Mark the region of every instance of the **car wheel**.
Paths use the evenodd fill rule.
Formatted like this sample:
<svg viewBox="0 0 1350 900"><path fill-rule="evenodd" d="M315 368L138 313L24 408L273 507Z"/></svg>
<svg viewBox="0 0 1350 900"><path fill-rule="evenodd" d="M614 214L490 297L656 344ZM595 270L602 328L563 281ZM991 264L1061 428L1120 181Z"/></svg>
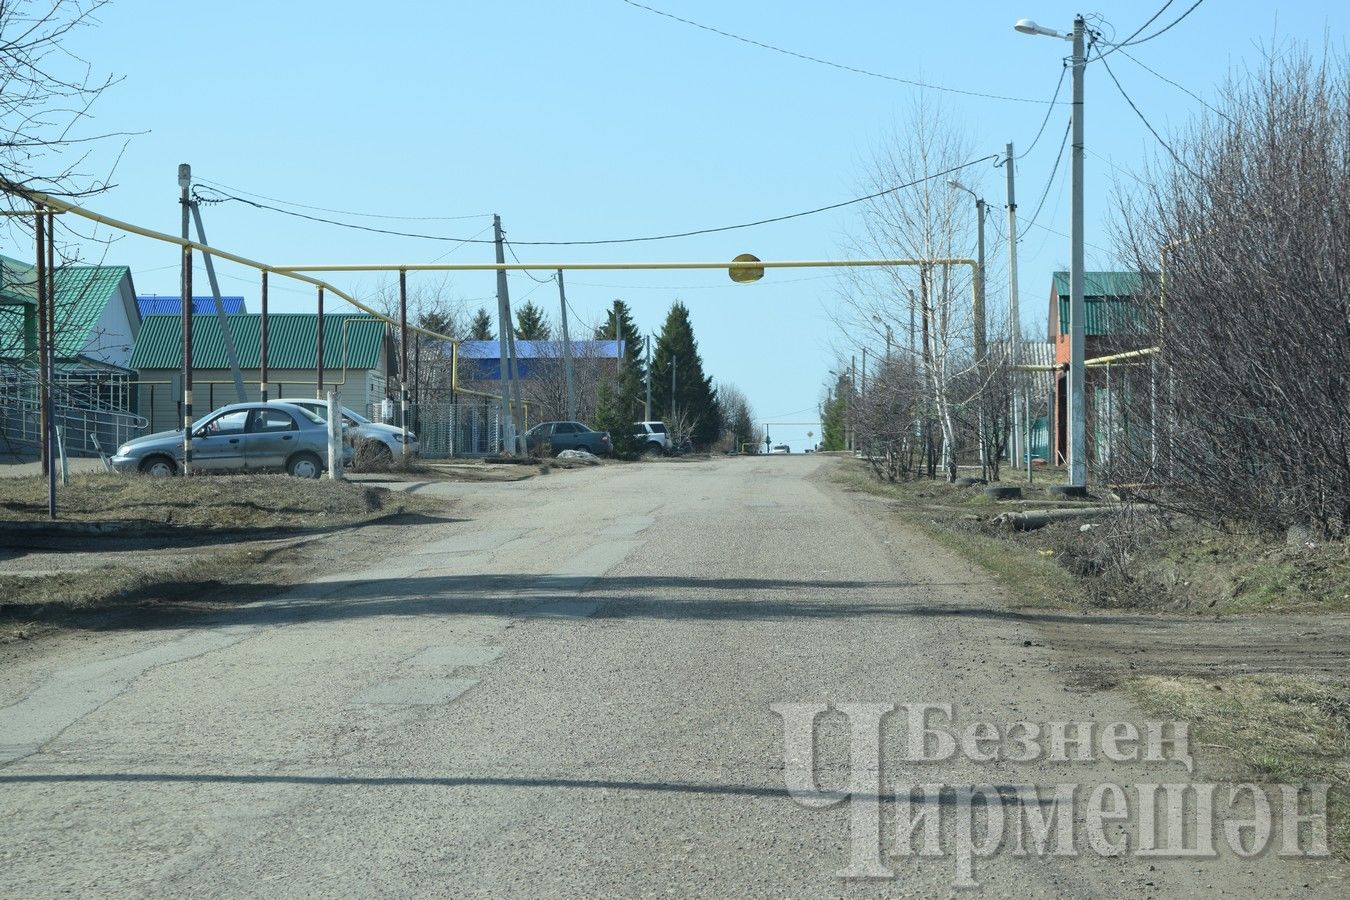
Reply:
<svg viewBox="0 0 1350 900"><path fill-rule="evenodd" d="M644 453L649 456L660 456L663 452L662 444L652 441L647 443Z"/></svg>
<svg viewBox="0 0 1350 900"><path fill-rule="evenodd" d="M312 453L305 452L293 456L287 463L287 473L296 477L312 479L318 479L322 472L322 464L319 458Z"/></svg>
<svg viewBox="0 0 1350 900"><path fill-rule="evenodd" d="M178 468L176 464L170 457L159 455L147 457L140 465L139 472L155 477L169 477L177 474Z"/></svg>

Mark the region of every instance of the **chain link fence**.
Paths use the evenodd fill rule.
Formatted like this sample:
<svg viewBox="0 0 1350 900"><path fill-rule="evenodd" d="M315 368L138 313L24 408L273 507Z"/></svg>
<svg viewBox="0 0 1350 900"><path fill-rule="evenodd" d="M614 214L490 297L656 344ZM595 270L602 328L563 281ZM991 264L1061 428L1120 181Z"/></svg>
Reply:
<svg viewBox="0 0 1350 900"><path fill-rule="evenodd" d="M426 402L408 407L408 427L417 435L420 457L432 459L442 459L454 457L480 457L494 455L501 451L500 409L496 403L485 399L453 402ZM372 405L367 415L374 420L399 425L399 410L396 402Z"/></svg>

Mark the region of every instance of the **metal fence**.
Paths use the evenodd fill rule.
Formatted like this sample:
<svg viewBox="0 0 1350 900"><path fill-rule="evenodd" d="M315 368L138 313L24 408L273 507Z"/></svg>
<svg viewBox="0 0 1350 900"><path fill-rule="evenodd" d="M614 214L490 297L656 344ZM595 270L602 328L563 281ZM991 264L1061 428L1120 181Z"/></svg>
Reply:
<svg viewBox="0 0 1350 900"><path fill-rule="evenodd" d="M463 401L455 402L426 402L409 407L408 427L417 435L420 455L425 458L478 457L498 454L501 449L500 411L498 405L487 400ZM397 404L372 404L368 412L370 419L396 425L400 423Z"/></svg>
<svg viewBox="0 0 1350 900"><path fill-rule="evenodd" d="M131 374L94 369L72 368L57 371L53 385L53 422L69 455L112 454L121 443L146 433L148 420L129 411L134 404L136 386ZM0 366L0 438L6 450L32 450L41 445L39 381L34 370L7 363Z"/></svg>

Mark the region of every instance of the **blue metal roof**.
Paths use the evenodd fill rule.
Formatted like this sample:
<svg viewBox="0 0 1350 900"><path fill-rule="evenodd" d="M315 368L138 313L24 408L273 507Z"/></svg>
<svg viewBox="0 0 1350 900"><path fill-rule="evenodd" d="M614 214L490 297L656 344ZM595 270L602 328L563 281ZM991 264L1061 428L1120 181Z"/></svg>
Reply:
<svg viewBox="0 0 1350 900"><path fill-rule="evenodd" d="M623 355L623 342L611 340L593 340L589 341L571 341L572 355L577 358L592 358L617 359ZM563 359L563 341L536 341L516 340L515 345L517 359ZM459 346L460 359L500 359L500 346L498 340L485 341L462 341Z"/></svg>
<svg viewBox="0 0 1350 900"><path fill-rule="evenodd" d="M141 317L153 315L181 315L181 296L141 295L136 298ZM240 296L222 296L221 300L226 314L231 315L247 313L244 297ZM193 296L193 314L214 314L216 310L214 296Z"/></svg>

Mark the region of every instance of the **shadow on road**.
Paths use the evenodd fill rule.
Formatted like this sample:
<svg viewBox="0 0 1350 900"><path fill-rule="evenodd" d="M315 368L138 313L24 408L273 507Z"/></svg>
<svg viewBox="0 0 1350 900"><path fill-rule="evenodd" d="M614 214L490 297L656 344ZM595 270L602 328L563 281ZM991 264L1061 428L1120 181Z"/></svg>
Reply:
<svg viewBox="0 0 1350 900"><path fill-rule="evenodd" d="M370 787L405 786L447 788L497 787L549 788L762 797L787 800L789 792L782 786L684 782L644 782L627 780L474 776L427 776L405 775L373 776L343 776L280 774L208 773L80 773L38 774L0 774L0 783L68 784L91 783L132 784L198 784L352 786ZM914 804L944 807L969 806L971 801L970 793L947 788L936 794L917 794L910 798ZM1032 798L1020 793L1017 785L999 784L992 787L1009 803L1051 805L1053 798ZM887 804L896 803L895 794L858 793L855 798Z"/></svg>

